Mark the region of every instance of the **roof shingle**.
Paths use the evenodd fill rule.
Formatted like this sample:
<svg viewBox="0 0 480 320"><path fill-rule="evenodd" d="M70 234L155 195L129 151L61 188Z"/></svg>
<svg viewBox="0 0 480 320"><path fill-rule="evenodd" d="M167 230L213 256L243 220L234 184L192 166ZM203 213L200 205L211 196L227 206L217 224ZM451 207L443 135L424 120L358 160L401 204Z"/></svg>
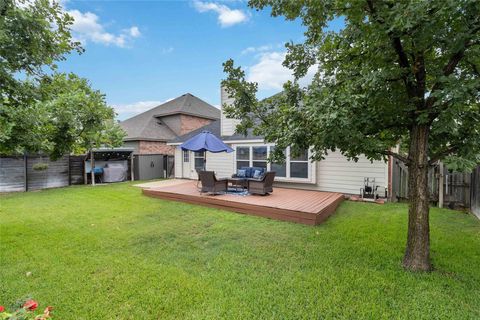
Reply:
<svg viewBox="0 0 480 320"><path fill-rule="evenodd" d="M191 94L187 93L183 95L121 122L120 125L127 133L127 137L123 140L143 140L166 141L176 138L178 136L168 126L159 119L164 116L179 114L184 114L209 119L220 119L220 110Z"/></svg>

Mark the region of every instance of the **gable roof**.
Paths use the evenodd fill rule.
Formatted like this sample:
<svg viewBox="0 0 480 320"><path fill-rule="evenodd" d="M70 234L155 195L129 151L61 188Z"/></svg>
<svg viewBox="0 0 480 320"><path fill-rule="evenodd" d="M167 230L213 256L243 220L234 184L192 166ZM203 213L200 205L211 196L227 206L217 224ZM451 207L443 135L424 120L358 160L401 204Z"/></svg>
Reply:
<svg viewBox="0 0 480 320"><path fill-rule="evenodd" d="M159 119L164 116L179 114L189 115L209 119L220 119L220 110L191 94L187 93L135 116L121 122L120 125L128 134L124 141L139 140L166 141L178 137L168 126Z"/></svg>

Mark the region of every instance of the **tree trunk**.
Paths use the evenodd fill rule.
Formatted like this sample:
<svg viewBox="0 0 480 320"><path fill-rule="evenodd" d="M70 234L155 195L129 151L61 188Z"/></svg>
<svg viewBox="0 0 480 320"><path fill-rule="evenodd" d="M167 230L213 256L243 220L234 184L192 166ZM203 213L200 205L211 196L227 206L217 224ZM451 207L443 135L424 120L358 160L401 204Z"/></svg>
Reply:
<svg viewBox="0 0 480 320"><path fill-rule="evenodd" d="M428 156L427 152L428 148L429 126L425 125L415 125L411 130L410 134L409 165L408 191L409 203L409 210L408 233L406 252L403 261L403 266L407 269L413 271L429 271L433 269L430 260L429 217L429 201L428 178Z"/></svg>

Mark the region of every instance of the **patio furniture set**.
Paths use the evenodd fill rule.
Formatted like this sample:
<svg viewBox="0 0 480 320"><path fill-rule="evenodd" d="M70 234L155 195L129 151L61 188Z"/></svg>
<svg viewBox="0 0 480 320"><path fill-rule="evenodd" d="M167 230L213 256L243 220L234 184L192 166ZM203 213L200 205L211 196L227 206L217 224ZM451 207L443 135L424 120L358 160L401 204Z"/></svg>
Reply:
<svg viewBox="0 0 480 320"><path fill-rule="evenodd" d="M220 194L233 190L235 192L240 193L246 191L250 194L266 195L273 192L273 184L275 176L275 171L266 172L263 168L250 167L246 167L239 170L230 178L224 178L220 179L216 178L214 171L198 171L199 180L201 183L201 193Z"/></svg>

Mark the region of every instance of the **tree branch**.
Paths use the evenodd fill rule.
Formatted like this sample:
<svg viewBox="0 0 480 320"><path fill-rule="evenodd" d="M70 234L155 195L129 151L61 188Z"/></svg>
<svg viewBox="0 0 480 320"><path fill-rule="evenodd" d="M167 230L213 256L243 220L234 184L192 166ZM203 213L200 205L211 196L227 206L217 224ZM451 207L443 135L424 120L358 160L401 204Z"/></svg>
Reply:
<svg viewBox="0 0 480 320"><path fill-rule="evenodd" d="M392 156L392 157L397 159L403 162L408 166L410 163L411 162L407 157L395 152L388 150L381 153L387 156Z"/></svg>
<svg viewBox="0 0 480 320"><path fill-rule="evenodd" d="M431 165L443 158L447 156L452 154L458 150L458 146L454 145L455 146L451 146L433 155L432 156L428 162L429 165Z"/></svg>
<svg viewBox="0 0 480 320"><path fill-rule="evenodd" d="M411 69L407 54L406 54L401 41L400 37L394 35L392 31L390 31L387 33L391 41L393 47L398 57L398 62L402 70L406 71L402 76L402 78L406 87L407 93L410 98L413 98L415 95L415 86L412 82L408 75L411 71ZM369 10L374 20L381 24L385 24L385 20L378 16L372 0L366 0Z"/></svg>
<svg viewBox="0 0 480 320"><path fill-rule="evenodd" d="M443 76L447 76L451 75L459 63L465 55L466 49L472 46L477 44L477 42L470 39L464 41L464 46L458 51L453 54L450 58L448 62L443 69ZM442 88L441 82L436 82L432 87L430 91L430 95L426 101L426 106L429 110L433 105L435 103L436 99L432 94L436 91ZM480 26L473 29L471 33L473 35L480 31ZM437 116L437 113L432 113L430 116L431 119Z"/></svg>

